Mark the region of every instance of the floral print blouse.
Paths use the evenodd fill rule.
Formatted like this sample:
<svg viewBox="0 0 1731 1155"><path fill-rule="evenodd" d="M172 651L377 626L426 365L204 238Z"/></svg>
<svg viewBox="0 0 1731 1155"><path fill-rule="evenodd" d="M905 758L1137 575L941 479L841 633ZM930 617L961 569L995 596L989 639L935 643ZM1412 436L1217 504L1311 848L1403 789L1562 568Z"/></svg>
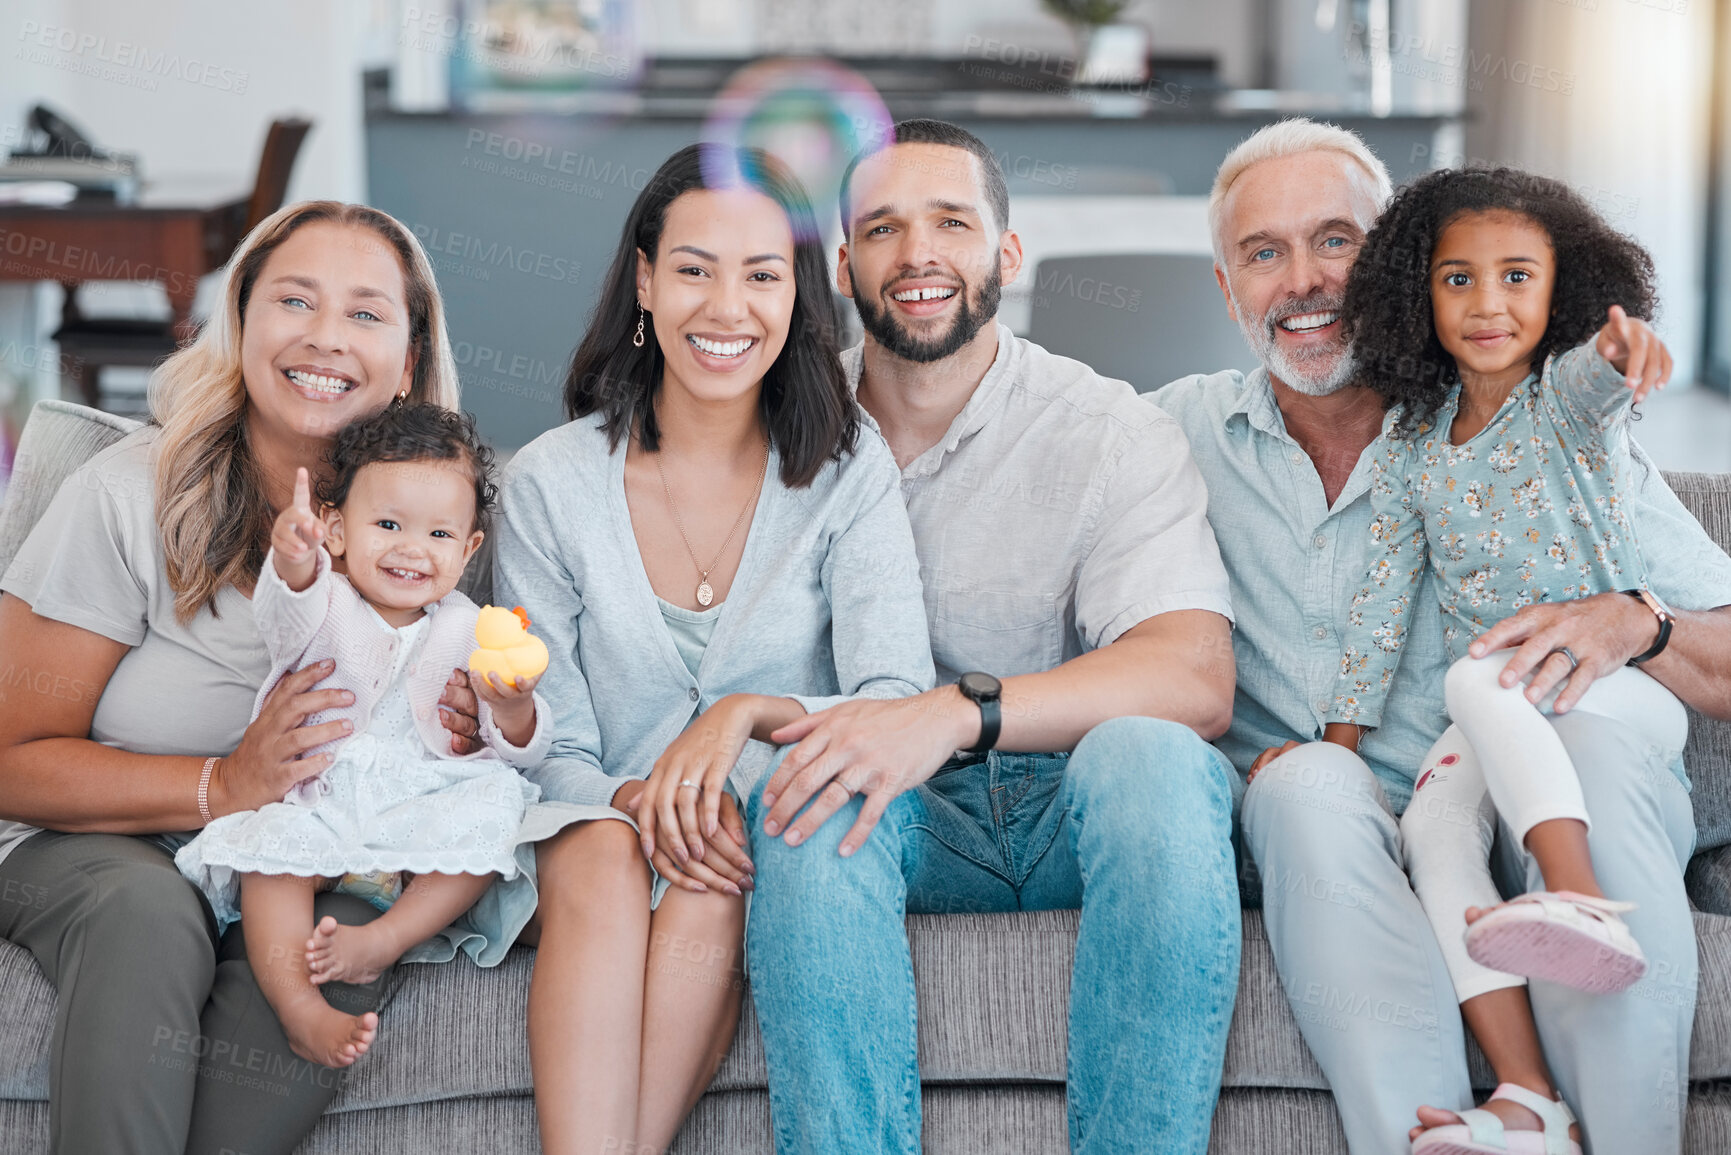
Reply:
<svg viewBox="0 0 1731 1155"><path fill-rule="evenodd" d="M1458 384L1433 419L1409 437L1391 437L1371 476L1372 538L1377 548L1364 585L1350 603L1336 697L1327 720L1376 727L1404 643L1424 565L1432 569L1450 657L1459 659L1472 639L1528 604L1569 600L1647 584L1622 492L1630 462L1626 429L1633 395L1618 372L1588 343L1548 360L1542 372L1519 383L1488 426L1459 446L1448 437L1460 403Z"/></svg>

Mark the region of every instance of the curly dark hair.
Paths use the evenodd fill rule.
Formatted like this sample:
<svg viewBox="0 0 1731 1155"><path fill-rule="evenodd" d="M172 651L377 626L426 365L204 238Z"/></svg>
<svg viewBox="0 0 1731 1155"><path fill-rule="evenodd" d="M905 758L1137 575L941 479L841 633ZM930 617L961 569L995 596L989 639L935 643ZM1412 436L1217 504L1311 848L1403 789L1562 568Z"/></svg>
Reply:
<svg viewBox="0 0 1731 1155"><path fill-rule="evenodd" d="M1631 316L1651 321L1658 307L1651 256L1633 239L1613 229L1585 199L1562 182L1507 167L1436 170L1417 179L1396 193L1364 242L1349 277L1343 309L1345 335L1352 343L1359 382L1381 395L1386 408L1405 406L1398 432L1407 436L1432 419L1458 377L1457 366L1436 335L1430 291L1430 263L1440 234L1462 215L1498 211L1518 213L1536 222L1550 237L1556 264L1550 321L1530 361L1536 371L1548 356L1582 345L1605 324L1608 307L1619 304Z"/></svg>
<svg viewBox="0 0 1731 1155"><path fill-rule="evenodd" d="M473 479L476 504L474 528L485 529L497 497L493 451L481 438L470 415L430 403L392 404L376 415L353 422L339 431L327 455L331 476L316 483L316 496L322 504L339 507L344 503L361 468L372 463L428 461L466 461Z"/></svg>

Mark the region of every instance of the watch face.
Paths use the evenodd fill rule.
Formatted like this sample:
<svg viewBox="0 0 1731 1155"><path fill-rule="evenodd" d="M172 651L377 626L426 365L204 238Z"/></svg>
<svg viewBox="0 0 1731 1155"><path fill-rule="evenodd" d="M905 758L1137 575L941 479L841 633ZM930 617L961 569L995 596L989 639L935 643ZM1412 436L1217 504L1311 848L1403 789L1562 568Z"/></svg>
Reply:
<svg viewBox="0 0 1731 1155"><path fill-rule="evenodd" d="M958 680L958 686L966 696L975 701L995 699L1001 695L1001 682L995 677L989 674L978 672L969 672L962 675Z"/></svg>

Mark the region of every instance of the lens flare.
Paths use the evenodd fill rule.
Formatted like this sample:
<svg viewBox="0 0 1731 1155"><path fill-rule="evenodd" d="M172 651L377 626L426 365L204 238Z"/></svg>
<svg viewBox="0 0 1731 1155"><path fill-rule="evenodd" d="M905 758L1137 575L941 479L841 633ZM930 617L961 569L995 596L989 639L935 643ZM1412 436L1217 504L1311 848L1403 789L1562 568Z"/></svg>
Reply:
<svg viewBox="0 0 1731 1155"><path fill-rule="evenodd" d="M789 167L807 189L819 221L833 217L842 174L854 156L889 139L893 123L881 98L864 76L827 59L772 59L751 64L733 75L716 98L702 135L705 142L727 147L705 151L705 181L716 188L739 182L732 148L760 147Z"/></svg>

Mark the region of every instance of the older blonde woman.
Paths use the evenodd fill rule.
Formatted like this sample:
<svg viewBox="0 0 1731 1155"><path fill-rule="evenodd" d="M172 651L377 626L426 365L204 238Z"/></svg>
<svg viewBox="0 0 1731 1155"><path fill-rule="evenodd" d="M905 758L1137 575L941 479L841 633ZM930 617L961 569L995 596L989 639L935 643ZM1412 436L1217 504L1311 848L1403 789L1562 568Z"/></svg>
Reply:
<svg viewBox="0 0 1731 1155"><path fill-rule="evenodd" d="M68 480L0 583L0 666L55 670L54 685L82 687L82 693L30 693L0 715L0 886L44 896L41 903L0 908L0 935L30 950L60 992L51 1069L51 1142L57 1152L289 1151L311 1127L337 1089L336 1072L294 1055L254 981L237 928L219 941L209 909L173 865L172 850L213 818L278 800L296 782L323 770L329 755L297 756L345 732L346 722L301 725L310 715L353 699L346 691L315 688L334 668L327 662L287 676L249 726L251 707L270 665L247 600L259 575L275 512L290 502L297 466L318 466L336 430L401 398L457 407L459 388L427 256L404 226L376 209L312 201L284 208L257 226L230 260L218 309L195 342L165 362L151 382L151 423L95 457ZM320 896L320 910L352 923L372 917L364 901L336 894ZM382 985L324 990L348 1010L376 1008ZM472 698L454 674L447 701L472 715Z"/></svg>

